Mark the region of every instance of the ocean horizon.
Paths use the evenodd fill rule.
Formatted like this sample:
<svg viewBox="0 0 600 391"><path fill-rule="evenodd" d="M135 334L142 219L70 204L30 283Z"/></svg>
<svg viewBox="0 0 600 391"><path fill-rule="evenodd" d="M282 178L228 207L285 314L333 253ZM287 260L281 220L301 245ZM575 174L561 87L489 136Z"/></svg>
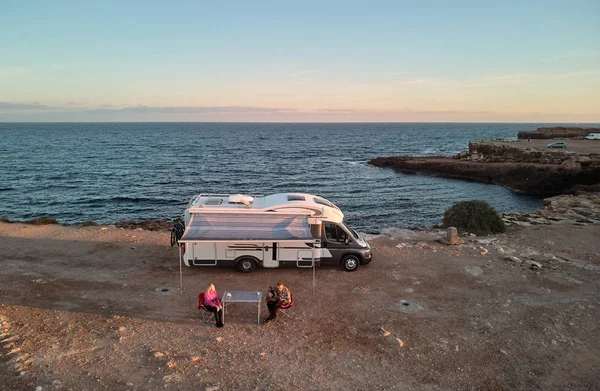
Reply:
<svg viewBox="0 0 600 391"><path fill-rule="evenodd" d="M569 123L543 122L508 122L486 121L271 121L172 121L128 121L124 120L114 121L4 121L0 120L0 124L129 124L133 123L146 124L176 124L180 123L199 124L452 124L513 125L528 125L538 127L552 127L556 126L571 127L599 127L600 123L573 122ZM533 128L527 130L534 130Z"/></svg>
<svg viewBox="0 0 600 391"><path fill-rule="evenodd" d="M125 220L171 219L181 215L190 198L200 193L269 194L283 192L303 192L321 195L342 208L347 224L363 232L376 233L391 227L405 228L431 226L440 223L444 210L456 202L471 199L486 200L500 212L533 211L543 206L541 198L520 194L501 186L441 178L437 176L404 174L367 165L367 160L382 156L450 156L467 149L469 141L479 139L515 139L518 131L545 126L575 126L571 124L535 123L412 122L25 122L0 122L0 215L11 220L26 220L42 216L52 216L62 223L77 224L89 220L104 224Z"/></svg>

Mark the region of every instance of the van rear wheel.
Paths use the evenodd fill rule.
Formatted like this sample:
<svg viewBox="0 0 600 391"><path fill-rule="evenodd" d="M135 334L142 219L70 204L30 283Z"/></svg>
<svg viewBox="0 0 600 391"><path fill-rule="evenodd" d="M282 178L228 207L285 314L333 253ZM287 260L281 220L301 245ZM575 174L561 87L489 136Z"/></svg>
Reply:
<svg viewBox="0 0 600 391"><path fill-rule="evenodd" d="M253 271L257 268L257 263L254 259L250 258L241 258L236 264L237 270L244 273L249 273Z"/></svg>
<svg viewBox="0 0 600 391"><path fill-rule="evenodd" d="M342 267L344 271L351 272L357 270L358 267L360 263L360 261L357 256L353 255L347 255L342 261Z"/></svg>

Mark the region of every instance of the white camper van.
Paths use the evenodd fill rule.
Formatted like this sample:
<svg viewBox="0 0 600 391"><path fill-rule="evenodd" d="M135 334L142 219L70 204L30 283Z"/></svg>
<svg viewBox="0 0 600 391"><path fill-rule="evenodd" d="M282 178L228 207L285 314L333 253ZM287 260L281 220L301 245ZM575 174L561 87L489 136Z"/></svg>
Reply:
<svg viewBox="0 0 600 391"><path fill-rule="evenodd" d="M589 135L585 137L585 139L590 140L600 140L600 133L590 133Z"/></svg>
<svg viewBox="0 0 600 391"><path fill-rule="evenodd" d="M347 271L353 271L372 260L372 250L363 237L343 223L343 213L337 206L322 197L301 193L281 193L265 196L201 194L190 201L184 216L185 231L179 240L183 263L187 266L233 266L242 272L251 272L259 266L272 268L282 266L312 267L314 262L324 265L338 265Z"/></svg>

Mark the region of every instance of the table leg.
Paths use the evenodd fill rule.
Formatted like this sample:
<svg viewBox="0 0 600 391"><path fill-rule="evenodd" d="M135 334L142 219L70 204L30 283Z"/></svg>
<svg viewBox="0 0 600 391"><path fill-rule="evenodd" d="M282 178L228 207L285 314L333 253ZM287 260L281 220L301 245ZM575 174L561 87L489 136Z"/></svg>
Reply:
<svg viewBox="0 0 600 391"><path fill-rule="evenodd" d="M222 321L224 325L225 322L225 318L226 308L226 304L223 300L222 305L223 303L223 308Z"/></svg>
<svg viewBox="0 0 600 391"><path fill-rule="evenodd" d="M260 304L261 304L259 300L258 305L258 311L257 324L261 325L260 324Z"/></svg>

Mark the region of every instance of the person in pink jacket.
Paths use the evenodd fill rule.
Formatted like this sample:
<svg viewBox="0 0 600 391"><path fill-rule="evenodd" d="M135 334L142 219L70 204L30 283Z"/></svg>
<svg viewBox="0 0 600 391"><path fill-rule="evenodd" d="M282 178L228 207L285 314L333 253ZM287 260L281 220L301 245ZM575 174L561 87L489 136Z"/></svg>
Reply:
<svg viewBox="0 0 600 391"><path fill-rule="evenodd" d="M215 287L211 282L205 292L204 299L204 307L209 311L215 313L216 325L218 327L223 327L223 309L221 301L216 291Z"/></svg>

